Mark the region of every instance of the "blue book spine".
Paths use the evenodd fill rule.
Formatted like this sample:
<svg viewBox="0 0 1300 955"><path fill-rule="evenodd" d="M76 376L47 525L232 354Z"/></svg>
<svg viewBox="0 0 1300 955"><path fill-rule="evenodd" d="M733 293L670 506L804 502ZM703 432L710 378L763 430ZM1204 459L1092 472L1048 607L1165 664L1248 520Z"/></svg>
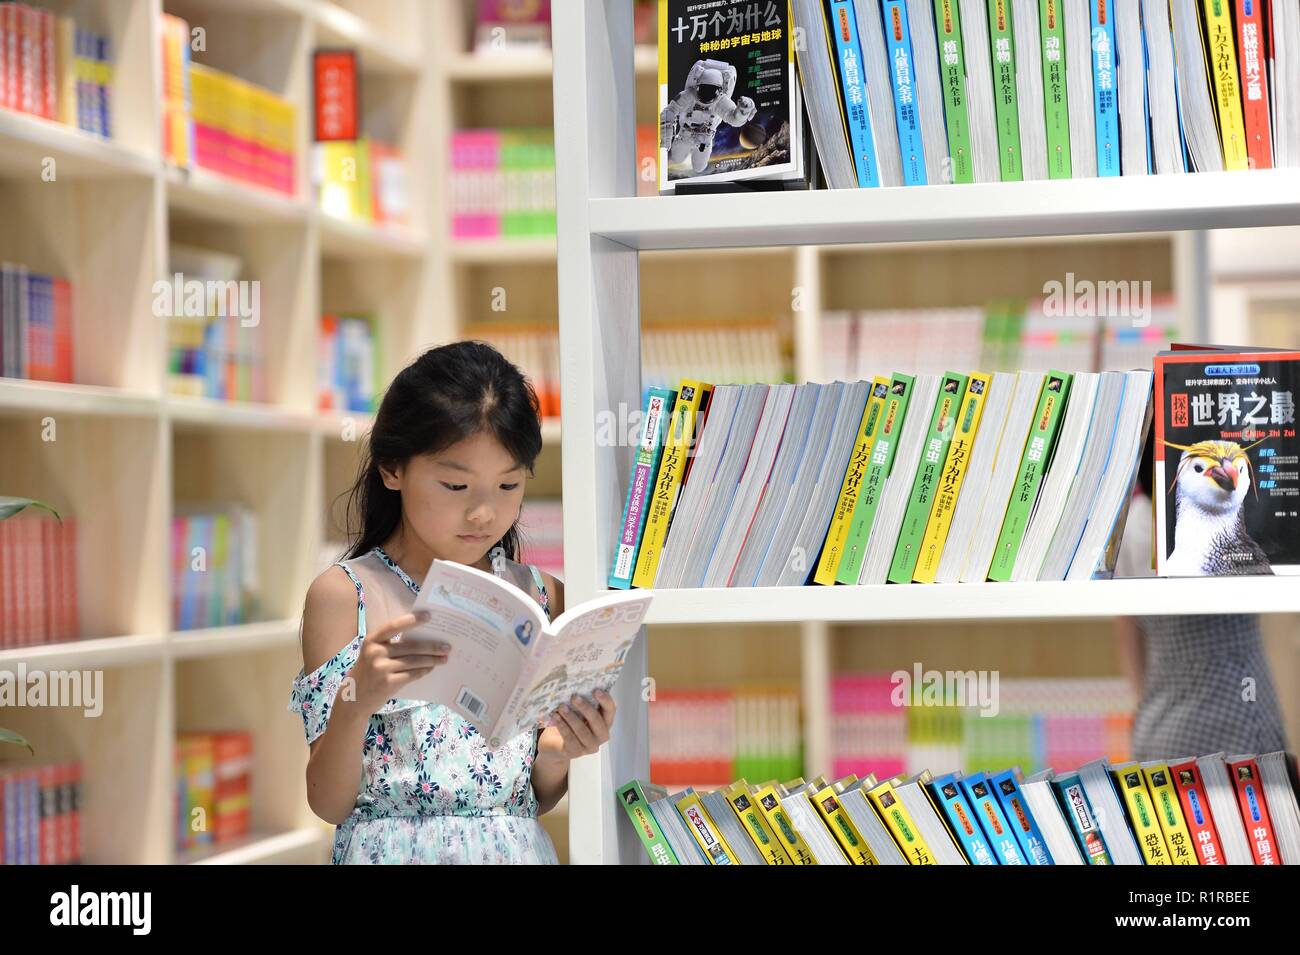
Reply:
<svg viewBox="0 0 1300 955"><path fill-rule="evenodd" d="M107 138L111 137L111 91L109 85L103 82L97 82L97 132L102 136ZM102 80L107 76L111 75L111 66L109 42L108 38L100 35L96 40L95 57L97 62L103 65L103 69L98 73L97 80Z"/></svg>
<svg viewBox="0 0 1300 955"><path fill-rule="evenodd" d="M1026 865L1026 860L993 792L993 788L986 773L982 772L960 779L961 786L1000 864L1005 865Z"/></svg>
<svg viewBox="0 0 1300 955"><path fill-rule="evenodd" d="M924 150L915 99L914 63L905 0L884 0L883 5L885 38L892 79L904 185L923 185L927 183Z"/></svg>
<svg viewBox="0 0 1300 955"><path fill-rule="evenodd" d="M176 629L183 630L192 629L194 625L195 605L197 589L197 573L193 568L193 551L198 542L196 534L196 517L192 515L179 518L185 525L182 537L184 544L181 600L179 618Z"/></svg>
<svg viewBox="0 0 1300 955"><path fill-rule="evenodd" d="M999 864L992 852L981 828L962 792L959 782L959 775L954 773L939 778L929 784L931 793L937 803L941 806L951 831L956 835L958 843L970 864L995 866Z"/></svg>
<svg viewBox="0 0 1300 955"><path fill-rule="evenodd" d="M1143 56L1142 75L1146 140L1146 165L1148 174L1154 174L1153 127L1151 119L1150 100L1149 71L1150 58L1145 19L1139 16L1139 30L1141 35Z"/></svg>
<svg viewBox="0 0 1300 955"><path fill-rule="evenodd" d="M997 797L1021 848L1030 865L1051 865L1055 864L1047 848L1041 832L1019 787L1015 770L1008 769L994 776L991 781Z"/></svg>
<svg viewBox="0 0 1300 955"><path fill-rule="evenodd" d="M1109 6L1102 0L1090 0L1091 18L1091 44L1093 56L1093 70L1097 169L1100 177L1121 175L1121 161L1117 96L1115 77L1115 48L1114 25Z"/></svg>
<svg viewBox="0 0 1300 955"><path fill-rule="evenodd" d="M1055 778L1052 784L1080 851L1088 865L1112 864L1101 830L1092 812L1091 805L1081 780L1077 774L1072 773Z"/></svg>
<svg viewBox="0 0 1300 955"><path fill-rule="evenodd" d="M640 542L644 532L647 506L651 501L664 444L671 421L676 392L666 388L652 387L648 398L637 450L629 480L621 529L613 566L608 577L608 586L619 589L630 589Z"/></svg>
<svg viewBox="0 0 1300 955"><path fill-rule="evenodd" d="M859 187L875 187L880 185L878 167L863 68L863 58L853 0L830 0L831 30L836 44L845 115L853 149ZM859 3L875 0L855 0Z"/></svg>

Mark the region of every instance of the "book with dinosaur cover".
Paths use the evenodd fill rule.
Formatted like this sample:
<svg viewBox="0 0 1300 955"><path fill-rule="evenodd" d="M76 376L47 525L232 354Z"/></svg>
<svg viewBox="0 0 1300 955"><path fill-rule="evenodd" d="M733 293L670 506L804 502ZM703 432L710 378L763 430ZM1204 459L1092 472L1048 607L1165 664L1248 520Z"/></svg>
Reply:
<svg viewBox="0 0 1300 955"><path fill-rule="evenodd" d="M1155 483L1157 572L1162 576L1201 576L1300 573L1300 441L1296 437L1295 394L1300 388L1300 352L1268 349L1178 345L1155 356Z"/></svg>
<svg viewBox="0 0 1300 955"><path fill-rule="evenodd" d="M449 561L433 560L411 611L429 610L432 619L401 634L401 640L448 644L452 650L447 662L405 686L401 697L443 704L474 725L493 747L530 727L539 726L551 711L577 693L591 701L596 690L611 690L637 636L653 595L645 592L613 592L568 609L548 624L535 600L514 584L478 569Z"/></svg>

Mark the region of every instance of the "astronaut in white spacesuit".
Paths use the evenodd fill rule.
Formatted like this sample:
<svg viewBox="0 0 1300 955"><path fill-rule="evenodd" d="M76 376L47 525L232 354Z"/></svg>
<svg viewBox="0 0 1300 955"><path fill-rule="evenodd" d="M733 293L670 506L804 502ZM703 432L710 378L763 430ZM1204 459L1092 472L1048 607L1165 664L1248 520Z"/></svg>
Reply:
<svg viewBox="0 0 1300 955"><path fill-rule="evenodd" d="M716 129L723 120L736 127L744 126L755 116L757 109L752 99L744 95L734 102L731 98L737 78L736 69L729 63L711 59L697 60L688 74L684 89L662 110L660 122L660 146L668 150L669 163L680 163L689 156L694 173L703 172L711 156Z"/></svg>

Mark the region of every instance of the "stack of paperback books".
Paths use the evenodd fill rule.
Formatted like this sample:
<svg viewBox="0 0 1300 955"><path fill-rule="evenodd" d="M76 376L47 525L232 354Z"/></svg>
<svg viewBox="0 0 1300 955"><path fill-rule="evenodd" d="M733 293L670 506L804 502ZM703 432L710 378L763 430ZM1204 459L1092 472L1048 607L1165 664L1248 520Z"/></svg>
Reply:
<svg viewBox="0 0 1300 955"><path fill-rule="evenodd" d="M687 789L670 795L665 788L633 780L616 793L653 864L753 865L1300 865L1300 811L1297 807L1295 758L1279 751L1259 756L1210 755L1114 765L1098 759L1063 774L1047 770L1025 778L1016 767L993 773L899 776L879 782L875 776L750 784L743 779L710 793Z"/></svg>
<svg viewBox="0 0 1300 955"><path fill-rule="evenodd" d="M0 865L64 865L82 862L82 764L77 761L26 768L0 766Z"/></svg>

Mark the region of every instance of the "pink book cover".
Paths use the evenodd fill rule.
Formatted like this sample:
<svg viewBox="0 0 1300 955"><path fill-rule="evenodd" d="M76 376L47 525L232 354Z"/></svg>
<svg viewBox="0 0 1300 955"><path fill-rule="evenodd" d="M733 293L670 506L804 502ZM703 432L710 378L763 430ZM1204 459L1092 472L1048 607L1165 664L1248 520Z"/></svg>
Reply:
<svg viewBox="0 0 1300 955"><path fill-rule="evenodd" d="M63 514L62 561L61 603L63 619L62 632L67 640L79 639L80 635L77 582L78 523L76 518Z"/></svg>
<svg viewBox="0 0 1300 955"><path fill-rule="evenodd" d="M46 522L43 544L44 564L43 576L46 604L46 634L47 642L56 642L67 638L62 631L61 609L62 603L61 547L62 527L60 522L52 519Z"/></svg>
<svg viewBox="0 0 1300 955"><path fill-rule="evenodd" d="M12 520L0 521L0 650L7 649L14 645L14 634L16 624L13 613L14 601L12 591Z"/></svg>
<svg viewBox="0 0 1300 955"><path fill-rule="evenodd" d="M21 647L28 645L28 607L27 576L25 562L27 556L26 537L26 522L21 514L9 519L11 538L9 577L11 581L11 592L14 602L12 639L11 646Z"/></svg>
<svg viewBox="0 0 1300 955"><path fill-rule="evenodd" d="M5 87L5 99L3 105L7 108L16 110L20 108L19 93L21 59L20 54L20 38L18 10L15 4L0 4L0 30L4 34L5 50L4 64L6 76Z"/></svg>
<svg viewBox="0 0 1300 955"><path fill-rule="evenodd" d="M55 50L56 18L54 14L48 11L40 11L40 37L42 78L41 82L42 108L41 115L53 121L58 118L58 86Z"/></svg>
<svg viewBox="0 0 1300 955"><path fill-rule="evenodd" d="M27 536L27 558L25 564L26 568L29 605L28 630L28 645L37 645L45 642L45 611L42 544L44 517L34 516L28 521Z"/></svg>

